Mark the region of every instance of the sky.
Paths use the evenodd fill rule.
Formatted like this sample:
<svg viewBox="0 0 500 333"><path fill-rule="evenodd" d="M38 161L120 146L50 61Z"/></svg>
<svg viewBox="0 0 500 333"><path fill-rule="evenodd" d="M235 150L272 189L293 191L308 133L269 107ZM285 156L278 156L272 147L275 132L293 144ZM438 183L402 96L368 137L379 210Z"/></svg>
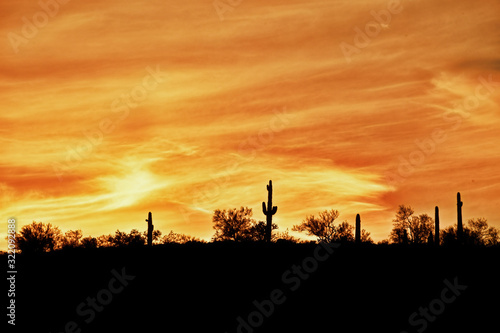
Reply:
<svg viewBox="0 0 500 333"><path fill-rule="evenodd" d="M5 224L9 218L16 218L18 230L33 221L51 223L63 231L81 229L86 237L147 228L146 217L151 210L155 227L165 234L172 231L211 240L213 210L246 206L253 209L253 219L265 220L260 203L267 200L266 183L273 181L273 204L279 207L273 220L282 231L325 209L338 209L340 221L354 222L359 212L363 226L376 242L388 238L398 204L412 205L416 214L434 214L434 206L440 206L441 227L456 224L456 192L462 192L464 220L481 217L500 229L500 111L500 2L460 0L449 1L409 0L402 1L288 0L117 1L19 0L0 3L0 212ZM5 249L7 225L1 229L0 248Z"/></svg>

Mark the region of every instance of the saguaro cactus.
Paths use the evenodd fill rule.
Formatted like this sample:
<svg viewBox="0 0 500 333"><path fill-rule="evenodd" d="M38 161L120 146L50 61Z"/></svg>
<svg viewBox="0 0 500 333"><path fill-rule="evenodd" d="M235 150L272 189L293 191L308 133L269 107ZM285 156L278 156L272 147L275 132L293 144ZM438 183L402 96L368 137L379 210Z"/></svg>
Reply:
<svg viewBox="0 0 500 333"><path fill-rule="evenodd" d="M266 209L266 204L267 203L263 202L262 203L263 214L266 215L266 231L265 238L266 242L270 242L271 240L272 221L272 217L277 211L277 206L272 206L272 181L270 180L268 186L267 184L268 198L268 202L267 207Z"/></svg>
<svg viewBox="0 0 500 333"><path fill-rule="evenodd" d="M361 242L361 225L360 216L358 213L356 216L355 239L355 243L357 244L360 244Z"/></svg>
<svg viewBox="0 0 500 333"><path fill-rule="evenodd" d="M434 242L436 246L438 246L440 242L439 235L439 209L437 205L435 208L435 230L434 234L435 240Z"/></svg>
<svg viewBox="0 0 500 333"><path fill-rule="evenodd" d="M152 219L152 214L153 213L149 212L148 217L149 218L144 221L148 222L148 229L147 240L147 244L148 246L152 246L152 239L154 227Z"/></svg>
<svg viewBox="0 0 500 333"><path fill-rule="evenodd" d="M462 243L463 239L463 233L462 214L462 210L463 202L461 201L461 197L460 192L457 192L457 236L459 243Z"/></svg>

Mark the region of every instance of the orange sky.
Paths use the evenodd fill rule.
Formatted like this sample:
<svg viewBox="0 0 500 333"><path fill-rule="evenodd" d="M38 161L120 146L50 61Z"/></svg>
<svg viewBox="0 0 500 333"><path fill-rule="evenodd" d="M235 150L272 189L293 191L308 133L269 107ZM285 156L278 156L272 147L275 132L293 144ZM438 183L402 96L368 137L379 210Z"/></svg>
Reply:
<svg viewBox="0 0 500 333"><path fill-rule="evenodd" d="M166 233L170 230L208 239L213 235L211 218L214 210L246 206L253 208L255 219L264 220L260 204L267 198L266 183L272 178L278 211L274 218L281 231L324 209L339 209L340 219L353 223L356 212L361 214L363 227L372 233L375 242L388 237L398 204L411 205L417 213L433 214L435 204L440 206L442 227L456 222L456 191L462 192L464 219L486 217L490 224L500 228L500 113L500 26L498 1L372 1L334 1L224 0L217 2L219 14L212 1L59 1L46 0L46 15L37 0L19 0L0 3L2 46L0 50L0 191L2 218L17 217L18 228L35 220L59 226L62 230L81 229L86 237L134 229L145 230L147 213L152 210L155 227ZM1 232L0 248L5 248L6 225Z"/></svg>

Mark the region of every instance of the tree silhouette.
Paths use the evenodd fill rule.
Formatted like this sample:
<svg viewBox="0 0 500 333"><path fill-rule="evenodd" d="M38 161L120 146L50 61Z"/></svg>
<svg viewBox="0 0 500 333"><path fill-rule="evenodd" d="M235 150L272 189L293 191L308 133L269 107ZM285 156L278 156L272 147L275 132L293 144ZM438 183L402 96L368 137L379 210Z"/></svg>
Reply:
<svg viewBox="0 0 500 333"><path fill-rule="evenodd" d="M136 229L132 229L130 233L128 234L119 230L116 230L114 235L102 236L98 238L99 247L114 246L112 247L133 246L141 246L146 244L147 237L145 233L140 232Z"/></svg>
<svg viewBox="0 0 500 333"><path fill-rule="evenodd" d="M412 216L414 212L413 209L409 206L400 205L398 210L396 214L396 218L393 220L394 224L393 223L393 228L389 237L392 242L401 244L405 243L405 239L407 236L407 232L411 225L412 220Z"/></svg>
<svg viewBox="0 0 500 333"><path fill-rule="evenodd" d="M108 247L112 246L111 239L112 241L113 237L112 235L101 235L96 238L97 243L97 247Z"/></svg>
<svg viewBox="0 0 500 333"><path fill-rule="evenodd" d="M81 241L81 246L86 249L93 249L98 247L98 241L96 238L90 236L83 238Z"/></svg>
<svg viewBox="0 0 500 333"><path fill-rule="evenodd" d="M240 209L218 210L220 209L214 211L213 219L215 232L214 236L212 237L212 241L256 241L265 240L267 224L262 221L257 222L251 218L253 213L251 208L245 207L241 207ZM272 223L272 229L277 229L277 225Z"/></svg>
<svg viewBox="0 0 500 333"><path fill-rule="evenodd" d="M301 243L301 240L289 234L288 227L286 230L282 232L278 232L274 235L273 236L273 241L279 242L281 241L282 242Z"/></svg>
<svg viewBox="0 0 500 333"><path fill-rule="evenodd" d="M309 236L316 236L318 240L329 243L332 241L335 230L334 222L338 217L340 213L336 210L329 210L331 211L326 210L319 213L319 217L317 218L313 215L307 216L305 220L301 224L292 226L292 231L305 232Z"/></svg>
<svg viewBox="0 0 500 333"><path fill-rule="evenodd" d="M131 234L126 235L123 246L124 245L133 246L141 246L146 244L147 238L144 233L142 233L136 229L132 229L130 233Z"/></svg>
<svg viewBox="0 0 500 333"><path fill-rule="evenodd" d="M428 242L428 238L434 228L434 221L429 215L425 214L421 214L414 219L412 233L413 231L412 240L413 244L424 244Z"/></svg>
<svg viewBox="0 0 500 333"><path fill-rule="evenodd" d="M220 210L218 209L214 211L213 220L215 233L212 239L214 241L227 241L225 240L239 241L248 240L250 237L250 229L252 225L252 209L246 207L242 207L239 209Z"/></svg>
<svg viewBox="0 0 500 333"><path fill-rule="evenodd" d="M257 241L267 241L268 232L267 231L267 223L263 221L256 222L252 219L252 226L250 227L249 234L250 240ZM278 228L278 227L275 223L271 223L271 230L274 230ZM276 239L276 235L271 233L271 241L275 240Z"/></svg>
<svg viewBox="0 0 500 333"><path fill-rule="evenodd" d="M114 235L109 235L108 237L110 245L113 246L117 247L127 245L128 241L128 236L126 232L122 232L118 230L116 230Z"/></svg>
<svg viewBox="0 0 500 333"><path fill-rule="evenodd" d="M488 246L496 246L500 245L500 230L494 227L489 227L487 233L487 235L485 241L485 245Z"/></svg>
<svg viewBox="0 0 500 333"><path fill-rule="evenodd" d="M82 239L80 243L82 247L89 248L111 247L134 246L141 246L146 244L147 240L147 231L141 233L141 232L136 229L132 229L130 233L123 232L119 230L116 230L114 235L111 234L98 236L97 238L91 237L86 237ZM161 232L160 230L153 230L152 236L153 244L158 244L162 243Z"/></svg>
<svg viewBox="0 0 500 333"><path fill-rule="evenodd" d="M156 229L152 231L152 243L153 245L157 244L161 244L162 242L162 237L161 239L162 232L159 230ZM146 240L147 240L148 235L148 231L145 231L143 234Z"/></svg>
<svg viewBox="0 0 500 333"><path fill-rule="evenodd" d="M347 221L344 221L337 226L333 235L332 241L337 242L354 242L355 238L354 232L355 228L352 224L351 226Z"/></svg>
<svg viewBox="0 0 500 333"><path fill-rule="evenodd" d="M453 226L449 226L444 228L440 230L440 235L441 243L444 245L448 245L457 244L457 229L456 224Z"/></svg>
<svg viewBox="0 0 500 333"><path fill-rule="evenodd" d="M335 226L335 221L339 215L338 211L333 209L329 211L327 210L320 212L317 218L313 215L307 216L305 220L301 224L293 226L292 231L305 232L309 236L316 236L319 242L354 242L354 226L345 221ZM364 236L367 241L369 238L369 233L363 230Z"/></svg>
<svg viewBox="0 0 500 333"><path fill-rule="evenodd" d="M61 246L63 249L79 247L81 245L82 231L80 230L70 230L65 233L64 237L61 237Z"/></svg>
<svg viewBox="0 0 500 333"><path fill-rule="evenodd" d="M173 232L173 230L171 230L169 234L165 235L160 241L164 244L172 244L170 243L184 244L190 242L199 242L203 243L205 241L203 241L198 238L191 236L183 234ZM153 233L153 237L154 239L154 235Z"/></svg>
<svg viewBox="0 0 500 333"><path fill-rule="evenodd" d="M467 223L467 240L469 244L474 245L483 245L487 246L498 245L500 241L500 232L497 228L493 227L488 227L487 219L483 218L479 218L475 219L469 219Z"/></svg>
<svg viewBox="0 0 500 333"><path fill-rule="evenodd" d="M53 227L50 223L46 224L41 222L37 223L34 220L32 224L23 226L20 231L16 236L17 248L23 253L36 253L52 251L60 246L61 232L58 227Z"/></svg>
<svg viewBox="0 0 500 333"><path fill-rule="evenodd" d="M361 229L361 242L364 243L368 243L373 244L373 240L372 239L370 236L370 232L368 232L364 229Z"/></svg>
<svg viewBox="0 0 500 333"><path fill-rule="evenodd" d="M425 213L418 216L413 216L414 211L410 206L400 205L394 220L393 228L389 237L393 243L402 244L408 243L411 244L423 244L427 243L428 237L433 228L433 219Z"/></svg>
<svg viewBox="0 0 500 333"><path fill-rule="evenodd" d="M494 246L500 244L500 230L494 227L489 227L485 218L479 218L475 219L469 219L466 226L463 226L462 237L463 242L459 242L458 237L458 228L457 224L448 227L442 230L440 236L442 239L443 245L450 245L461 244L481 246Z"/></svg>

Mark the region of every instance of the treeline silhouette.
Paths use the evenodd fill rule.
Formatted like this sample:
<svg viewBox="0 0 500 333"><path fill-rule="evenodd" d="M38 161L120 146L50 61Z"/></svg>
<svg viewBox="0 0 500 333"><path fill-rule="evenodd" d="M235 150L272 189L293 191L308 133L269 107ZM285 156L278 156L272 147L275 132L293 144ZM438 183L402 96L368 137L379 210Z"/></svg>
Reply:
<svg viewBox="0 0 500 333"><path fill-rule="evenodd" d="M469 219L465 227L462 221L462 210L463 204L459 191L457 197L457 223L440 230L439 207L435 206L435 219L426 214L415 215L414 211L410 206L400 205L393 221L393 228L388 238L377 244L393 244L418 246L424 244L433 246L446 245L496 246L500 244L500 232L497 228L488 226L486 218ZM174 243L204 243L205 241L192 236L171 232L162 237L162 231L154 229L152 214L150 211L147 220L147 230L143 232L133 228L129 233L118 230L114 234L83 238L82 230L70 230L63 235L58 227L34 221L31 225L24 225L16 236L17 249L24 253L35 253L74 248L92 248L154 245ZM215 233L212 238L212 242L226 241L241 242L287 242L296 243L307 242L290 235L288 231L272 233L279 227L271 221L279 208L273 205L273 189L272 180L266 186L268 194L267 203L262 201L262 211L266 218L266 222L253 220L251 208L243 207L224 210L218 209L214 211L212 220ZM354 226L346 221L336 223L340 211L331 209L319 212L318 216L310 215L301 223L292 227L292 231L303 232L307 235L316 237L317 242L340 243L373 244L370 233L361 228L361 214L356 214L356 222Z"/></svg>
<svg viewBox="0 0 500 333"><path fill-rule="evenodd" d="M80 248L91 249L105 247L135 247L147 245L147 231L142 232L133 228L129 233L117 230L112 234L95 237L88 236L84 238L81 230L69 230L63 234L57 226L34 221L33 223L23 226L16 236L17 249L24 253L34 253L47 252L62 249ZM393 223L393 228L388 238L377 243L382 244L419 245L442 245L446 246L459 244L457 224L440 230L438 239L433 234L435 222L431 217L426 214L415 215L413 210L410 206L400 205ZM292 231L304 232L309 236L315 236L318 242L359 243L374 244L369 232L360 228L360 218L358 213L356 224L358 228L346 221L335 223L340 213L336 210L325 210L316 216L310 215L300 224L293 226ZM252 219L252 208L242 207L238 209L215 210L213 217L213 226L215 233L212 238L212 242L228 241L239 242L266 242L267 227L265 222ZM463 244L474 246L498 246L500 242L500 233L497 228L489 226L485 218L469 219L462 231ZM154 245L166 244L207 243L199 238L172 231L165 235L159 230L152 230L152 241ZM282 242L299 243L309 242L290 235L288 229L282 232L272 232L270 242ZM272 230L278 229L277 225L273 223ZM359 229L359 239L355 238Z"/></svg>
<svg viewBox="0 0 500 333"><path fill-rule="evenodd" d="M104 247L136 247L146 245L147 239L147 231L141 232L136 229L132 229L129 233L117 230L112 234L95 237L90 236L84 237L81 230L69 230L63 234L59 228L49 223L45 224L41 222L31 222L31 224L23 226L20 231L16 234L16 248L22 253L37 253L76 248L94 249ZM161 230L153 230L153 244L166 244L173 243L184 244L190 242L196 242L203 243L204 241L198 238L173 232L173 231L163 236Z"/></svg>

